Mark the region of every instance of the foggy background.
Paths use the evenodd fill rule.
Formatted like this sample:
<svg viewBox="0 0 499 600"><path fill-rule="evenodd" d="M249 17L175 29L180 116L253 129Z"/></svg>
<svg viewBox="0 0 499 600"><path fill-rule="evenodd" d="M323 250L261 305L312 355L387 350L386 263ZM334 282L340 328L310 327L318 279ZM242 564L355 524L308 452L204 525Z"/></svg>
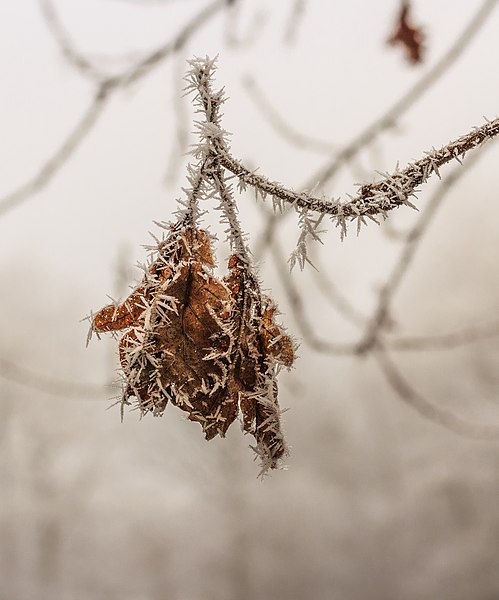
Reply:
<svg viewBox="0 0 499 600"><path fill-rule="evenodd" d="M135 263L145 262L155 220L170 221L185 184L186 148L178 144L179 131L193 144L193 112L188 98L179 99L188 57L219 55L216 83L227 92L223 126L232 133L232 153L264 174L299 190L329 160L327 155L290 142L274 128L250 91L257 89L291 129L341 148L352 140L432 68L453 43L482 3L459 0L412 0L413 21L424 28L427 48L422 65L409 66L400 48L386 45L397 18L398 2L243 0L206 21L185 45L136 82L113 94L91 131L53 177L0 216L0 599L206 600L295 599L388 600L393 599L492 600L499 597L499 443L462 437L413 411L392 389L372 356L334 356L308 346L271 252L263 252L260 270L263 285L279 303L282 321L301 346L294 370L280 374L280 402L291 452L286 469L260 481L249 442L235 422L225 440L204 441L199 427L171 405L160 420L128 411L122 424L116 402L116 341L105 337L86 346L89 313L126 294L141 275ZM451 190L425 234L390 309L396 335L444 334L494 321L499 307L498 234L499 145L491 144ZM81 118L95 91L95 84L65 60L37 1L0 2L0 199L35 177ZM354 184L406 163L497 116L499 89L497 82L499 11L496 7L460 57L391 128L383 132L320 191L338 197L355 192ZM116 73L170 40L207 3L196 0L60 0L53 5L73 45L105 73ZM392 354L403 375L430 401L472 423L499 425L499 338L491 336L453 348ZM356 310L369 317L401 247L385 227L371 223L357 236L353 227L344 242L332 227L310 255ZM330 305L311 267L290 274L311 327L320 340L356 343L362 334ZM256 254L267 214L250 191L238 199L242 223ZM279 241L288 257L300 235L294 215L279 226ZM419 215L403 207L390 215L389 225L404 232ZM221 263L228 251L215 213L206 216L218 238ZM440 182L427 183L414 203L422 210ZM444 179L456 166L442 168Z"/></svg>

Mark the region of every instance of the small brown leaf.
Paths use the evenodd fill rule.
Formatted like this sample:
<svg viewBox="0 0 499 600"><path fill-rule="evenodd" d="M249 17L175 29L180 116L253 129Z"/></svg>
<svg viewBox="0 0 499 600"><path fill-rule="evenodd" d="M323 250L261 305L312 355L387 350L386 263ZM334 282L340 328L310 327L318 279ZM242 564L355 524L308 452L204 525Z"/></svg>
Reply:
<svg viewBox="0 0 499 600"><path fill-rule="evenodd" d="M402 0L399 14L395 30L388 40L389 45L399 44L404 47L408 61L414 64L422 62L422 54L424 49L423 42L425 37L421 27L415 27L409 23L410 0Z"/></svg>

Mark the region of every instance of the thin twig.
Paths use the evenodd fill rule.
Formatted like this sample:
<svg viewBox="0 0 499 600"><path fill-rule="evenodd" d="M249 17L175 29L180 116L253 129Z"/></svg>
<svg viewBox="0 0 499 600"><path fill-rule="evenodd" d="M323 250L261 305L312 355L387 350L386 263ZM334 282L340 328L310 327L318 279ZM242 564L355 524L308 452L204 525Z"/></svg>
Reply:
<svg viewBox="0 0 499 600"><path fill-rule="evenodd" d="M289 142L299 147L324 154L333 155L338 149L338 145L322 140L317 139L298 131L282 118L281 114L276 110L265 96L253 77L248 76L243 79L243 85L256 106L276 132Z"/></svg>
<svg viewBox="0 0 499 600"><path fill-rule="evenodd" d="M327 275L326 268L322 263L321 258L318 253L312 257L311 261L317 268L309 270L319 290L334 308L345 318L353 324L360 326L366 325L367 317L351 304L348 298L344 295Z"/></svg>
<svg viewBox="0 0 499 600"><path fill-rule="evenodd" d="M182 85L182 79L184 67L184 61L175 60L173 91L174 96L173 101L173 110L175 117L175 132L174 136L175 140L171 148L165 175L165 181L167 185L172 185L178 175L183 158L187 154L188 148L188 119Z"/></svg>
<svg viewBox="0 0 499 600"><path fill-rule="evenodd" d="M107 105L110 94L110 87L101 84L85 111L82 118L80 118L75 127L63 143L41 168L36 175L9 194L0 199L0 216L19 205L46 186L52 178L70 158L90 132Z"/></svg>
<svg viewBox="0 0 499 600"><path fill-rule="evenodd" d="M261 33L265 25L267 19L267 15L264 11L258 10L254 13L250 22L243 34L238 33L238 20L240 12L241 1L229 0L228 5L229 9L227 15L225 26L225 42L227 46L234 48L239 48L246 47L252 44Z"/></svg>
<svg viewBox="0 0 499 600"><path fill-rule="evenodd" d="M179 217L191 226L195 227L200 216L200 212L199 203L202 198L205 185L206 187L207 170L211 164L208 158L204 157L196 166L188 165L187 169L188 173L187 177L190 187L183 187L182 190L187 196L187 200L184 204L186 209L178 211Z"/></svg>
<svg viewBox="0 0 499 600"><path fill-rule="evenodd" d="M490 425L470 423L451 412L436 406L430 402L415 390L402 375L383 347L378 345L374 353L377 362L393 390L397 393L398 397L418 412L422 416L462 436L478 440L499 440L499 425Z"/></svg>
<svg viewBox="0 0 499 600"><path fill-rule="evenodd" d="M288 20L285 30L284 35L284 41L288 44L292 44L295 42L300 22L302 21L306 6L306 0L294 0L293 6L290 14Z"/></svg>
<svg viewBox="0 0 499 600"><path fill-rule="evenodd" d="M437 335L403 336L392 339L388 338L383 342L391 349L399 351L443 350L447 350L497 337L499 336L499 322L497 319L484 324L466 327L457 331Z"/></svg>
<svg viewBox="0 0 499 600"><path fill-rule="evenodd" d="M54 7L52 0L39 0L42 14L49 29L54 39L58 45L63 55L68 62L84 76L100 84L104 82L108 79L108 75L100 70L81 53L73 44L68 33L64 27Z"/></svg>
<svg viewBox="0 0 499 600"><path fill-rule="evenodd" d="M197 123L200 138L200 142L194 152L206 165L204 173L207 180L211 182L220 201L219 207L223 215L222 221L228 225L226 232L233 252L241 259L248 269L250 269L251 261L249 250L239 221L237 207L233 197L233 186L227 183L224 171L221 167L217 150L220 146L225 147L225 133L221 127L221 107L225 100L223 89L215 93L212 88L212 80L215 61L207 59L196 59L190 62L192 70L186 78L188 89L195 92L194 104L204 116L204 120Z"/></svg>
<svg viewBox="0 0 499 600"><path fill-rule="evenodd" d="M99 83L105 83L111 87L125 87L144 77L158 64L165 60L168 56L181 50L194 33L228 4L228 0L215 0L204 7L188 21L172 39L161 46L155 49L139 60L135 64L116 75L107 75L98 70L86 57L77 50L63 26L50 0L40 0L43 14L46 19L49 28L65 57L74 68L79 71L81 75Z"/></svg>
<svg viewBox="0 0 499 600"><path fill-rule="evenodd" d="M117 89L124 88L148 74L153 68L170 55L180 50L194 33L212 17L216 15L227 4L227 0L216 0L205 7L184 26L171 41L148 55L131 68L116 76L108 77L98 84L94 97L84 114L66 140L43 165L36 175L26 182L13 192L0 199L0 216L29 198L44 188L70 157L93 128L98 118L103 112L108 100ZM57 35L59 25L51 28L61 46L62 52L83 75L90 76L94 81L93 67L77 51L69 42L69 38L64 35ZM41 0L49 8L48 17L58 23L55 11L45 0Z"/></svg>
<svg viewBox="0 0 499 600"><path fill-rule="evenodd" d="M30 370L18 364L0 357L0 376L5 379L33 390L40 391L55 396L66 397L70 396L83 398L94 397L103 398L106 393L106 386L102 385L83 383L49 377L44 374Z"/></svg>
<svg viewBox="0 0 499 600"><path fill-rule="evenodd" d="M234 254L238 256L244 263L249 270L252 261L246 241L246 237L242 230L239 220L236 202L234 200L232 186L227 184L223 171L220 166L216 164L211 175L214 187L220 198L220 207L223 212L228 228L226 232Z"/></svg>
<svg viewBox="0 0 499 600"><path fill-rule="evenodd" d="M171 41L158 48L127 70L121 74L110 78L109 84L119 87L125 87L134 83L148 74L154 68L169 56L181 50L186 44L195 32L196 32L212 18L228 5L228 0L215 0L206 6L190 19Z"/></svg>
<svg viewBox="0 0 499 600"><path fill-rule="evenodd" d="M355 344L343 343L335 343L318 337L308 319L307 312L302 296L289 272L288 264L285 256L281 248L278 240L274 237L269 243L269 249L273 259L273 263L277 271L278 275L287 297L291 310L304 341L313 349L322 353L335 355L346 356L354 354L356 349Z"/></svg>
<svg viewBox="0 0 499 600"><path fill-rule="evenodd" d="M464 157L469 151L477 148L485 142L499 134L499 118L496 118L452 141L438 150L431 151L424 157L410 164L404 170L385 174L381 181L362 185L357 194L347 202L316 197L289 189L248 169L238 160L232 157L226 148L219 147L219 160L224 167L238 177L242 185L257 188L264 196L269 195L274 199L300 208L335 217L344 229L346 219L362 219L366 217L385 216L387 212L403 205L411 205L408 198L434 174L439 174L439 168L452 160Z"/></svg>

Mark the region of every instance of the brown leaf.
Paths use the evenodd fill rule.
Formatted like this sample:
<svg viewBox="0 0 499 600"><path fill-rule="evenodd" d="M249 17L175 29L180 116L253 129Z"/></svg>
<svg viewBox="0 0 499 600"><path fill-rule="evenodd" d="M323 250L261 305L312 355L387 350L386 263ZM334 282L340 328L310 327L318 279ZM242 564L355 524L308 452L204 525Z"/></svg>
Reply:
<svg viewBox="0 0 499 600"><path fill-rule="evenodd" d="M261 459L263 473L270 468L275 468L282 457L288 452L280 424L280 410L277 397L276 366L280 363L289 367L293 363L294 354L292 341L273 320L275 309L270 299L261 295L258 283L242 260L233 255L229 261L230 272L226 280L233 299L233 321L237 334L237 343L233 351L231 366L232 387L238 392L240 406L243 418L243 429L255 437L257 444L254 449Z"/></svg>
<svg viewBox="0 0 499 600"><path fill-rule="evenodd" d="M234 256L229 260L229 275L221 282L210 273L214 262L209 235L205 231L178 225L172 227L169 236L158 246L158 256L152 263L139 286L122 305L105 307L93 318L93 328L100 332L125 330L120 342L120 358L125 380L124 403L134 396L142 413L150 412L161 416L169 401L188 413L189 419L200 423L207 439L224 435L241 410L244 430L256 437L256 451L262 459L263 469L274 468L287 450L280 427L277 397L276 370L278 365L291 366L294 356L292 341L274 321L276 308L270 300L260 294L258 283L244 262Z"/></svg>
<svg viewBox="0 0 499 600"><path fill-rule="evenodd" d="M423 42L425 37L421 27L414 27L409 21L410 4L409 0L402 0L400 11L395 30L388 40L388 43L392 45L399 44L405 49L408 61L414 64L422 62L422 54L424 49Z"/></svg>
<svg viewBox="0 0 499 600"><path fill-rule="evenodd" d="M180 230L173 228L167 239L160 245L157 259L152 263L141 284L122 305L105 307L94 316L93 326L96 331L126 330L120 342L120 358L126 382L124 398L136 397L142 411L161 415L169 400L190 414L191 419L203 422L203 413L209 411L217 400L216 388L223 384L224 366L220 359L208 357L215 352L224 352L228 345L228 337L222 326L224 316L230 315L228 289L206 270L214 264L209 237L205 231L188 228ZM227 418L215 433L224 433L230 424Z"/></svg>

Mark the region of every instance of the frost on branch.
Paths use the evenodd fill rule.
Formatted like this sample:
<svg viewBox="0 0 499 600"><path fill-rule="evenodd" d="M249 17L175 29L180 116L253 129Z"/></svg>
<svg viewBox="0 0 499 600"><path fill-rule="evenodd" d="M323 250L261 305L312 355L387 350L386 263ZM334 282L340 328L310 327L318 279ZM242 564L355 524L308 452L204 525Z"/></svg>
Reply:
<svg viewBox="0 0 499 600"><path fill-rule="evenodd" d="M190 420L200 423L206 438L223 437L236 418L241 415L243 429L257 440L254 449L261 462L261 475L279 466L288 449L281 430L276 377L281 366L291 367L294 360L293 342L274 321L276 308L271 300L263 295L253 269L245 235L241 229L232 185L228 182L220 162L220 153L227 148L226 135L220 125L220 108L224 100L223 91L215 92L210 88L214 61L207 59L194 59L187 77L188 90L195 90L194 104L201 117L196 123L199 140L192 153L198 164L188 166L188 184L176 224L167 227L167 238L157 244L154 255L141 283L122 305L104 307L93 319L93 329L98 332L124 330L120 342L120 358L125 382L122 403L128 405L133 397L142 414L162 415L169 401L187 413ZM226 225L227 238L232 252L228 266L228 275L222 280L213 275L214 262L210 237L198 224L203 212L200 206L211 202L221 213L221 223Z"/></svg>
<svg viewBox="0 0 499 600"><path fill-rule="evenodd" d="M400 169L382 176L380 181L362 185L355 196L344 201L295 192L249 169L231 155L227 132L223 129L221 108L226 99L223 90L213 91L214 60L207 58L190 61L187 91L194 93L194 105L199 118L195 123L199 140L192 153L196 163L188 166L186 194L175 225L168 226L166 239L158 243L152 260L141 283L122 305L105 307L93 318L93 331L124 331L120 343L120 358L125 382L122 403L128 405L133 397L141 412L162 415L169 401L188 413L188 418L200 424L207 439L224 434L240 414L244 431L256 437L255 450L261 461L262 473L277 467L287 451L280 424L280 410L277 398L277 373L282 366L289 367L294 363L293 342L274 321L276 309L272 301L261 293L246 235L240 226L235 191L251 187L262 198L268 197L277 207L290 206L299 214L300 235L297 250L291 258L302 266L307 262L307 241L319 239L321 219L328 214L344 237L349 222L356 221L358 229L369 220L375 221L398 206L413 206L409 199L442 166L454 159L459 159L499 134L499 119L495 119ZM219 211L231 252L227 277L219 280L213 273L214 263L210 237L198 224L210 205Z"/></svg>
<svg viewBox="0 0 499 600"><path fill-rule="evenodd" d="M162 415L169 401L189 414L188 419L200 423L207 440L219 435L223 437L240 412L244 431L252 434L256 440L255 450L261 461L262 473L277 467L287 451L280 425L280 411L277 399L276 373L280 365L290 367L294 361L293 344L274 321L275 307L270 299L262 296L257 282L240 259L233 255L229 261L229 275L221 281L211 274L214 261L208 232L180 222L170 227L166 239L158 244L157 255L150 264L141 283L123 304L103 307L93 318L93 329L98 332L124 330L119 345L119 355L124 377L123 404L129 404L134 397L141 414L150 412L158 416Z"/></svg>
<svg viewBox="0 0 499 600"><path fill-rule="evenodd" d="M300 233L297 244L297 248L293 251L289 260L291 270L297 262L302 270L305 268L306 263L312 264L308 256L308 243L309 239L322 243L319 235L324 232L318 229L324 215L319 215L314 218L311 216L307 210L299 210L299 221Z"/></svg>

